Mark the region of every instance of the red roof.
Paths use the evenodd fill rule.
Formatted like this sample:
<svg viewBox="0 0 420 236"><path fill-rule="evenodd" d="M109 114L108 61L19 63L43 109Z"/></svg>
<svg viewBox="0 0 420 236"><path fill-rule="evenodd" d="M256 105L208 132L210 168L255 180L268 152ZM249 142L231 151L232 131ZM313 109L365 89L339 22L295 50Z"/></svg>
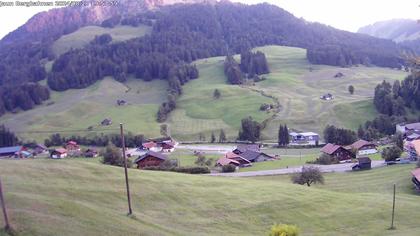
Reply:
<svg viewBox="0 0 420 236"><path fill-rule="evenodd" d="M224 157L220 158L217 162L217 164L224 166L229 164L240 165L240 163L238 161Z"/></svg>
<svg viewBox="0 0 420 236"><path fill-rule="evenodd" d="M63 148L58 148L56 149L55 150L55 151L61 154L67 153L67 150Z"/></svg>
<svg viewBox="0 0 420 236"><path fill-rule="evenodd" d="M412 171L411 172L414 177L418 180L420 181L420 168L418 168Z"/></svg>
<svg viewBox="0 0 420 236"><path fill-rule="evenodd" d="M66 144L69 145L77 145L77 142L73 141L70 141Z"/></svg>
<svg viewBox="0 0 420 236"><path fill-rule="evenodd" d="M250 161L244 158L239 155L232 152L227 152L229 153L226 153L224 158L235 160L241 162L250 163Z"/></svg>
<svg viewBox="0 0 420 236"><path fill-rule="evenodd" d="M331 155L335 152L340 148L342 147L339 145L337 145L329 143L325 145L321 150L321 152L323 152L327 154Z"/></svg>
<svg viewBox="0 0 420 236"><path fill-rule="evenodd" d="M157 144L153 142L146 142L148 143L143 143L142 146L147 149L149 149L157 146Z"/></svg>
<svg viewBox="0 0 420 236"><path fill-rule="evenodd" d="M417 155L420 155L420 140L415 140L411 142L411 146L412 144L413 146L416 151Z"/></svg>

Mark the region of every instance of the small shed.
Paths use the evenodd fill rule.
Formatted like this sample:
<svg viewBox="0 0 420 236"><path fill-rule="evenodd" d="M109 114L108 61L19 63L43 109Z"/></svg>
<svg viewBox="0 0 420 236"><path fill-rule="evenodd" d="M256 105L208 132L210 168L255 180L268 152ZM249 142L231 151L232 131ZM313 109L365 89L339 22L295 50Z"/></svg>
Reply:
<svg viewBox="0 0 420 236"><path fill-rule="evenodd" d="M352 166L352 169L355 170L366 170L371 169L371 162L372 162L370 158L368 157L359 157L358 159L357 157L358 163Z"/></svg>

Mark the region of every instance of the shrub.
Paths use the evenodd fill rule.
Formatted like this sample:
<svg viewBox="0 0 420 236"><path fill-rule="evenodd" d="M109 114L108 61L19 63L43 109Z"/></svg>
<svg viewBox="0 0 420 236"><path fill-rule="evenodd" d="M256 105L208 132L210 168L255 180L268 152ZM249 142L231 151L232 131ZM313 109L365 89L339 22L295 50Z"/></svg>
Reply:
<svg viewBox="0 0 420 236"><path fill-rule="evenodd" d="M235 172L236 168L236 166L231 164L226 165L222 166L222 172L225 173Z"/></svg>
<svg viewBox="0 0 420 236"><path fill-rule="evenodd" d="M103 161L102 159L103 164L113 165L115 166L119 166L123 167L124 165L124 160L121 152L114 144L110 143L101 154L103 157ZM131 167L132 165L132 163L130 159L127 159L127 167Z"/></svg>
<svg viewBox="0 0 420 236"><path fill-rule="evenodd" d="M402 152L402 150L397 146L386 147L382 152L382 158L386 161L394 161L401 156Z"/></svg>
<svg viewBox="0 0 420 236"><path fill-rule="evenodd" d="M327 165L336 164L340 162L334 157L325 153L322 154L318 157L314 163L323 165Z"/></svg>
<svg viewBox="0 0 420 236"><path fill-rule="evenodd" d="M299 234L299 229L298 227L294 225L278 224L277 225L273 225L269 234L269 236L298 236Z"/></svg>
<svg viewBox="0 0 420 236"><path fill-rule="evenodd" d="M292 176L292 182L296 184L304 185L305 183L308 187L312 184L320 183L322 184L324 183L324 179L321 171L316 167L302 167L302 171Z"/></svg>
<svg viewBox="0 0 420 236"><path fill-rule="evenodd" d="M183 173L194 174L206 174L210 173L210 169L207 167L197 167L199 166L193 167L174 167L166 168L162 166L150 166L142 168L145 170L160 171L167 171Z"/></svg>

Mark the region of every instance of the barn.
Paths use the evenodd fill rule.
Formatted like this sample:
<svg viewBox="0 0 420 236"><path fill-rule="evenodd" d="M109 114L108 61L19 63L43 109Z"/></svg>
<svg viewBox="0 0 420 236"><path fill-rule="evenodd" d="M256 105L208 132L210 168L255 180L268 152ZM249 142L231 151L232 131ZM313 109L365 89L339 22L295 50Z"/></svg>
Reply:
<svg viewBox="0 0 420 236"><path fill-rule="evenodd" d="M368 155L377 153L377 145L371 142L370 142L363 140L359 140L350 145L349 148L357 151L357 155Z"/></svg>
<svg viewBox="0 0 420 236"><path fill-rule="evenodd" d="M357 157L358 163L352 166L352 170L366 170L371 169L371 164L372 160L368 157L359 157L358 159Z"/></svg>
<svg viewBox="0 0 420 236"><path fill-rule="evenodd" d="M133 162L137 164L137 168L141 169L142 168L150 166L158 166L168 158L164 155L163 154L151 151L148 151L147 153L139 157Z"/></svg>

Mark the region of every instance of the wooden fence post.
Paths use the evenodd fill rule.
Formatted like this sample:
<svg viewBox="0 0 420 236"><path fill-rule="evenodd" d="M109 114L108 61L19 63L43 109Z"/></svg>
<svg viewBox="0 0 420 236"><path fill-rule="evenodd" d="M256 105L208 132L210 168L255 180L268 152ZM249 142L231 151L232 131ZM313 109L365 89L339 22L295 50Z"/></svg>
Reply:
<svg viewBox="0 0 420 236"><path fill-rule="evenodd" d="M0 204L1 204L4 217L5 223L5 230L7 231L11 229L8 217L7 212L6 206L3 193L3 189L1 179L0 177Z"/></svg>

